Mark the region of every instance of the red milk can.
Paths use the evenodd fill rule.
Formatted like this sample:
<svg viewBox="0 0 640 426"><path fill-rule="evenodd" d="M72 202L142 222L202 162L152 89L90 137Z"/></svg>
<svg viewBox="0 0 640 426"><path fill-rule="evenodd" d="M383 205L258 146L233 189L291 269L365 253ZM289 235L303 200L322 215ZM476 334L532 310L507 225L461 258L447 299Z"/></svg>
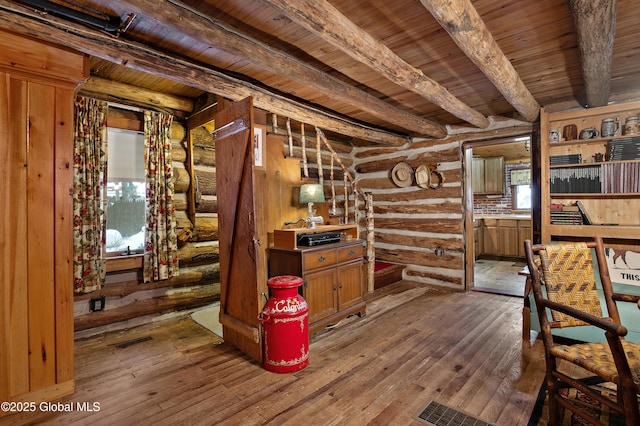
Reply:
<svg viewBox="0 0 640 426"><path fill-rule="evenodd" d="M265 305L259 317L264 329L263 347L264 351L264 368L269 371L279 373L288 373L298 371L306 367L309 361L308 324L308 306L305 300L298 293L298 288L303 282L302 278L289 275L272 277L266 282L271 291L271 296Z"/></svg>

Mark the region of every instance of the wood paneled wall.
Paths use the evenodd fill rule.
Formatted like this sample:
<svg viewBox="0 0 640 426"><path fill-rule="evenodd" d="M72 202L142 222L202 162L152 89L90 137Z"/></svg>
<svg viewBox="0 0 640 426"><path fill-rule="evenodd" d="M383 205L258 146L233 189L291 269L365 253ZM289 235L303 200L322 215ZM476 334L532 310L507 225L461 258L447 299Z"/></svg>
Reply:
<svg viewBox="0 0 640 426"><path fill-rule="evenodd" d="M72 315L73 278L72 259L72 234L73 104L75 88L89 76L88 62L85 56L9 33L0 32L0 154L5 163L0 171L0 201L2 208L0 223L0 401L36 401L55 399L74 390L74 365ZM0 411L0 417L8 413Z"/></svg>

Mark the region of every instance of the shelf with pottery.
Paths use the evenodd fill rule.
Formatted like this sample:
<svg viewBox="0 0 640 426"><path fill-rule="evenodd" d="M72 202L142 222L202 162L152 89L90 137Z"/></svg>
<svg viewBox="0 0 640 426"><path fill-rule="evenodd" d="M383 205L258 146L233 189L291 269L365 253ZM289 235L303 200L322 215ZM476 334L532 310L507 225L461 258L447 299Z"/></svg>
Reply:
<svg viewBox="0 0 640 426"><path fill-rule="evenodd" d="M620 240L621 244L637 246L640 241L640 217L636 214L640 209L640 193L636 190L640 184L640 159L608 161L611 142L634 144L636 136L640 139L640 127L637 123L640 112L640 101L630 103L558 113L548 113L543 109L541 113L541 207L542 241L588 238L599 235L605 238ZM564 188L551 192L551 179L564 171L581 173L592 168L597 174L608 170L604 181L599 176L600 184L599 192L586 192L593 189ZM571 205L580 202L593 225L563 224L551 224L550 204ZM550 156L580 154L580 162L550 165Z"/></svg>

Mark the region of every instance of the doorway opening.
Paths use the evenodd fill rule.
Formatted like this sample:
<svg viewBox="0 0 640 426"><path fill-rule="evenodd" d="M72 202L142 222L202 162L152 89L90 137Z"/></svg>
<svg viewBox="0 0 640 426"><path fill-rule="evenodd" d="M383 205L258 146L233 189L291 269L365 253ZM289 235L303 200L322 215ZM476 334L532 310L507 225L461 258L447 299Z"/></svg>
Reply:
<svg viewBox="0 0 640 426"><path fill-rule="evenodd" d="M520 135L512 137L474 142L470 142L464 145L465 176L464 183L464 194L466 210L465 225L466 256L465 261L466 268L465 275L467 290L483 291L521 297L524 295L524 287L525 277L520 275L525 268L523 243L525 239L531 238L531 166L530 135Z"/></svg>

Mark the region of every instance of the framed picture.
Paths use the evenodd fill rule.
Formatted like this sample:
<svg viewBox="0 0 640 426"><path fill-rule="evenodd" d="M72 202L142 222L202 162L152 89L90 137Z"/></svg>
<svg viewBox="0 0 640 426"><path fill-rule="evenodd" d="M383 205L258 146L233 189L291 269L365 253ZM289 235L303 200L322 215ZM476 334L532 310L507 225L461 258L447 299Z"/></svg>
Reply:
<svg viewBox="0 0 640 426"><path fill-rule="evenodd" d="M610 274L611 281L616 283L640 286L640 252L622 249L609 248L605 248L605 253L607 258L607 262Z"/></svg>
<svg viewBox="0 0 640 426"><path fill-rule="evenodd" d="M264 133L262 127L255 126L254 129L253 141L254 143L254 167L260 169L264 169L265 165L264 151L265 151L263 136Z"/></svg>

